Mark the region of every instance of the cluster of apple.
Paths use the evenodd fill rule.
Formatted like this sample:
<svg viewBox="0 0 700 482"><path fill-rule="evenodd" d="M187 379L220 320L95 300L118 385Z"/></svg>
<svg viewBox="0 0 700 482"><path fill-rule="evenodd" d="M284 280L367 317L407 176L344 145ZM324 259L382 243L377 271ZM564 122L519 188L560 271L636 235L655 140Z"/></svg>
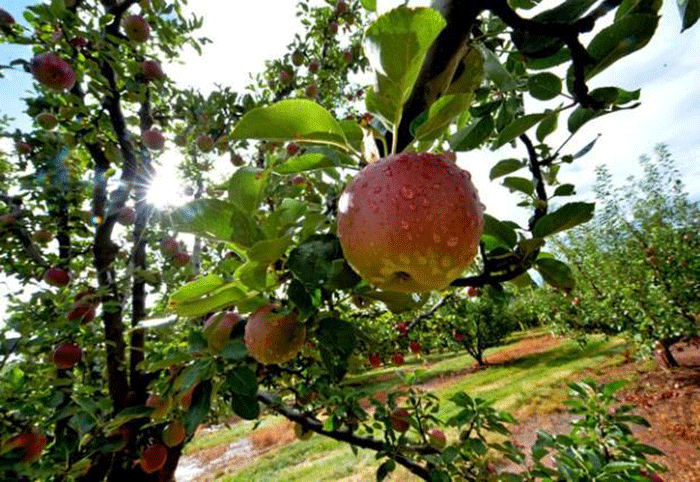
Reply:
<svg viewBox="0 0 700 482"><path fill-rule="evenodd" d="M189 264L191 260L191 256L187 253L180 250L180 245L176 238L172 237L167 237L161 241L160 247L163 254L171 259L173 264L177 267L183 267Z"/></svg>

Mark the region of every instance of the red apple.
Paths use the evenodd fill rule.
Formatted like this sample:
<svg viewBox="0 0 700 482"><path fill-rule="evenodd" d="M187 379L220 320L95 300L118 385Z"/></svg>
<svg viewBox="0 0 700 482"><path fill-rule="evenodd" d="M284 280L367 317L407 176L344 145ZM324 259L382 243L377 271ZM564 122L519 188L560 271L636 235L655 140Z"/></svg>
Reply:
<svg viewBox="0 0 700 482"><path fill-rule="evenodd" d="M191 257L188 253L182 252L178 252L173 255L172 260L173 264L177 267L183 267L190 263L191 259Z"/></svg>
<svg viewBox="0 0 700 482"><path fill-rule="evenodd" d="M74 71L68 63L55 54L51 53L37 54L32 60L30 64L30 69L32 74L39 83L51 89L60 91L72 89L76 81L76 76Z"/></svg>
<svg viewBox="0 0 700 482"><path fill-rule="evenodd" d="M167 457L167 448L161 444L154 444L147 447L143 452L139 463L145 473L150 474L159 471L165 464Z"/></svg>
<svg viewBox="0 0 700 482"><path fill-rule="evenodd" d="M231 152L230 156L230 160L233 165L237 167L243 165L244 161L243 157L236 153L232 152Z"/></svg>
<svg viewBox="0 0 700 482"><path fill-rule="evenodd" d="M51 130L55 128L58 124L58 120L54 114L49 112L42 112L36 116L35 120L38 125L44 129Z"/></svg>
<svg viewBox="0 0 700 482"><path fill-rule="evenodd" d="M8 27L14 24L15 22L14 18L13 17L10 13L5 10L0 8L0 27Z"/></svg>
<svg viewBox="0 0 700 482"><path fill-rule="evenodd" d="M287 314L275 313L275 305L269 304L263 306L251 315L245 327L244 340L249 353L259 362L265 364L279 364L294 358L303 346L306 336L306 325L299 322L297 314L293 312Z"/></svg>
<svg viewBox="0 0 700 482"><path fill-rule="evenodd" d="M86 38L81 36L77 36L73 38L69 42L74 48L78 49L82 48L87 47L88 43Z"/></svg>
<svg viewBox="0 0 700 482"><path fill-rule="evenodd" d="M44 273L43 280L47 283L53 286L59 287L63 287L69 284L70 280L70 276L67 271L59 267L51 267Z"/></svg>
<svg viewBox="0 0 700 482"><path fill-rule="evenodd" d="M393 354L391 359L393 364L397 366L400 366L404 364L404 358L403 354L396 352L398 353Z"/></svg>
<svg viewBox="0 0 700 482"><path fill-rule="evenodd" d="M122 27L127 38L133 41L141 43L147 41L150 37L150 27L146 20L141 15L131 15L126 17L122 21Z"/></svg>
<svg viewBox="0 0 700 482"><path fill-rule="evenodd" d="M654 473L650 473L642 470L641 475L645 477L650 481L648 482L664 482L663 478L661 478L658 474Z"/></svg>
<svg viewBox="0 0 700 482"><path fill-rule="evenodd" d="M298 153L301 149L301 147L297 144L293 143L289 143L286 147L288 157L292 157Z"/></svg>
<svg viewBox="0 0 700 482"><path fill-rule="evenodd" d="M285 84L289 83L292 79L292 75L290 72L286 71L281 71L279 75L279 78L282 83Z"/></svg>
<svg viewBox="0 0 700 482"><path fill-rule="evenodd" d="M16 150L19 155L25 155L30 154L32 150L31 146L27 143L22 141L18 141L15 145Z"/></svg>
<svg viewBox="0 0 700 482"><path fill-rule="evenodd" d="M196 141L198 148L203 152L210 152L213 148L215 143L213 137L207 134L201 134L197 137Z"/></svg>
<svg viewBox="0 0 700 482"><path fill-rule="evenodd" d="M291 58L292 62L295 66L300 66L302 65L304 61L304 54L298 51L296 51L292 54Z"/></svg>
<svg viewBox="0 0 700 482"><path fill-rule="evenodd" d="M401 323L397 323L395 327L398 332L399 332L400 336L406 336L408 332L408 324L404 322L399 322Z"/></svg>
<svg viewBox="0 0 700 482"><path fill-rule="evenodd" d="M65 317L70 321L74 321L79 320L81 324L86 324L93 320L96 314L96 307L94 303L88 300L79 300L74 303L70 312Z"/></svg>
<svg viewBox="0 0 700 482"><path fill-rule="evenodd" d="M341 15L347 12L349 8L348 9L348 5L345 1L341 0L336 4L335 12L340 15Z"/></svg>
<svg viewBox="0 0 700 482"><path fill-rule="evenodd" d="M348 49L347 49L342 52L342 54L343 58L346 63L351 63L353 60L354 56L352 51Z"/></svg>
<svg viewBox="0 0 700 482"><path fill-rule="evenodd" d="M427 432L428 436L428 440L430 445L437 450L441 450L445 447L447 442L445 434L440 430L436 428L432 428Z"/></svg>
<svg viewBox="0 0 700 482"><path fill-rule="evenodd" d="M467 291L467 295L471 297L476 297L480 296L481 293L479 289L474 287L469 287Z"/></svg>
<svg viewBox="0 0 700 482"><path fill-rule="evenodd" d="M455 331L454 334L454 340L458 342L463 342L465 339L465 335L462 333L458 331Z"/></svg>
<svg viewBox="0 0 700 482"><path fill-rule="evenodd" d="M53 240L54 236L53 233L47 230L39 230L34 233L33 238L34 241L41 244L45 244L48 243Z"/></svg>
<svg viewBox="0 0 700 482"><path fill-rule="evenodd" d="M56 348L53 354L53 362L57 369L71 369L81 361L82 357L82 351L79 345L75 343L64 343Z"/></svg>
<svg viewBox="0 0 700 482"><path fill-rule="evenodd" d="M319 90L316 84L312 83L307 86L305 90L305 94L307 98L312 99L313 99L317 98L319 94Z"/></svg>
<svg viewBox="0 0 700 482"><path fill-rule="evenodd" d="M209 317L205 323L203 328L203 332L206 339L210 352L214 353L218 353L229 340L232 332L234 328L242 319L240 315L233 310L228 312L215 314Z"/></svg>
<svg viewBox="0 0 700 482"><path fill-rule="evenodd" d="M171 447L171 448L180 445L183 441L186 435L186 431L184 425L179 421L174 421L167 425L162 434L162 439L166 446Z"/></svg>
<svg viewBox="0 0 700 482"><path fill-rule="evenodd" d="M168 399L162 398L154 394L151 394L146 401L145 406L154 410L151 413L151 417L156 420L163 419L168 413L170 409L170 400Z"/></svg>
<svg viewBox="0 0 700 482"><path fill-rule="evenodd" d="M2 452L21 449L24 450L21 460L27 463L33 463L39 459L47 443L47 437L36 429L13 436L2 445Z"/></svg>
<svg viewBox="0 0 700 482"><path fill-rule="evenodd" d="M124 206L120 209L118 213L117 222L125 226L129 226L134 224L136 220L136 212L132 208Z"/></svg>
<svg viewBox="0 0 700 482"><path fill-rule="evenodd" d="M2 215L0 215L0 227L10 227L15 225L16 221L16 217L12 215L6 214Z"/></svg>
<svg viewBox="0 0 700 482"><path fill-rule="evenodd" d="M333 21L331 21L328 27L329 31L333 34L337 34L339 29L339 26L337 22Z"/></svg>
<svg viewBox="0 0 700 482"><path fill-rule="evenodd" d="M161 241L161 250L163 254L171 256L179 252L180 247L178 242L176 238L170 237L171 238L166 238Z"/></svg>
<svg viewBox="0 0 700 482"><path fill-rule="evenodd" d="M422 349L421 345L419 342L413 341L409 343L409 347L410 351L414 354L418 354L421 353Z"/></svg>
<svg viewBox="0 0 700 482"><path fill-rule="evenodd" d="M307 180L304 176L300 175L297 175L292 178L291 183L292 185L296 185L298 186L303 185L307 185L309 184Z"/></svg>
<svg viewBox="0 0 700 482"><path fill-rule="evenodd" d="M180 405L183 411L188 411L191 405L192 401L192 397L197 385L198 384L195 384L190 387L187 392L185 392L182 396L180 400Z"/></svg>
<svg viewBox="0 0 700 482"><path fill-rule="evenodd" d="M371 367L377 369L375 368L380 368L382 364L382 360L380 355L378 354L370 354L369 357L369 362Z"/></svg>
<svg viewBox="0 0 700 482"><path fill-rule="evenodd" d="M455 157L453 153L436 154L409 152L391 156L370 164L347 186L339 200L337 230L345 258L364 280L387 291L412 292L425 292L444 289L465 271L476 255L483 228L483 208L469 174L454 163Z"/></svg>
<svg viewBox="0 0 700 482"><path fill-rule="evenodd" d="M410 414L407 409L403 408L396 408L390 415L390 422L391 426L395 431L400 432L407 432L410 427Z"/></svg>
<svg viewBox="0 0 700 482"><path fill-rule="evenodd" d="M309 62L308 67L309 72L310 72L314 74L318 72L320 68L320 64L317 60L313 60Z"/></svg>
<svg viewBox="0 0 700 482"><path fill-rule="evenodd" d="M145 79L148 81L157 80L161 80L165 78L165 75L162 70L160 65L157 61L153 60L145 60L141 65L141 69Z"/></svg>
<svg viewBox="0 0 700 482"><path fill-rule="evenodd" d="M142 139L146 147L153 150L162 150L164 146L165 140L164 136L158 131L153 129L149 129L142 133Z"/></svg>

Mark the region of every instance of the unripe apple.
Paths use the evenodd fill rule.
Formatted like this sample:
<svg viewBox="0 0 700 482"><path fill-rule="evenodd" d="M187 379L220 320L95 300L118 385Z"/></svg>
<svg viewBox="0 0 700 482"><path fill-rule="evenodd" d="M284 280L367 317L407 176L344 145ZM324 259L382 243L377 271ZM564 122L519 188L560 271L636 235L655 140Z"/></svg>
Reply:
<svg viewBox="0 0 700 482"><path fill-rule="evenodd" d="M403 354L402 354L398 352L394 354L393 354L391 359L393 364L397 366L400 366L404 364L405 360Z"/></svg>
<svg viewBox="0 0 700 482"><path fill-rule="evenodd" d="M13 17L10 13L5 10L0 8L0 27L8 27L14 24L15 22L14 18Z"/></svg>
<svg viewBox="0 0 700 482"><path fill-rule="evenodd" d="M440 430L436 428L428 430L428 440L430 445L437 450L441 450L445 448L447 442L445 434Z"/></svg>
<svg viewBox="0 0 700 482"><path fill-rule="evenodd" d="M409 347L410 351L414 354L418 354L421 353L422 349L421 344L418 342L413 341L409 343Z"/></svg>
<svg viewBox="0 0 700 482"><path fill-rule="evenodd" d="M162 150L164 146L165 140L164 136L158 131L153 129L149 129L142 133L142 139L146 147L152 150Z"/></svg>
<svg viewBox="0 0 700 482"><path fill-rule="evenodd" d="M390 422L391 426L395 431L404 433L408 431L410 427L410 414L407 409L403 408L396 408L390 415Z"/></svg>
<svg viewBox="0 0 700 482"><path fill-rule="evenodd" d="M303 346L306 335L306 326L298 321L297 313L279 314L274 312L275 305L269 304L263 306L251 315L245 327L244 340L249 353L259 362L265 364L279 364L294 358Z"/></svg>
<svg viewBox="0 0 700 482"><path fill-rule="evenodd" d="M39 230L34 233L33 238L34 241L41 244L45 244L48 243L53 240L54 236L53 233L47 230Z"/></svg>
<svg viewBox="0 0 700 482"><path fill-rule="evenodd" d="M170 399L162 398L154 394L151 394L146 401L145 406L154 410L151 413L151 418L158 420L163 419L168 413L170 409Z"/></svg>
<svg viewBox="0 0 700 482"><path fill-rule="evenodd" d="M240 315L234 311L229 312L214 314L207 319L203 328L204 335L207 341L208 347L211 353L218 353L229 340L232 332L234 328L242 319Z"/></svg>
<svg viewBox="0 0 700 482"><path fill-rule="evenodd" d="M57 369L71 369L81 361L82 357L82 351L79 345L75 343L65 343L58 346L53 353L53 362Z"/></svg>
<svg viewBox="0 0 700 482"><path fill-rule="evenodd" d="M141 65L141 69L145 79L148 81L156 80L158 81L164 79L165 75L162 70L160 65L157 61L153 60L145 60Z"/></svg>
<svg viewBox="0 0 700 482"><path fill-rule="evenodd" d="M308 67L309 72L310 72L314 74L318 72L320 68L320 64L317 60L313 60L309 62Z"/></svg>
<svg viewBox="0 0 700 482"><path fill-rule="evenodd" d="M44 129L51 130L55 128L58 124L58 120L55 115L49 112L42 112L36 116L35 120L38 125Z"/></svg>
<svg viewBox="0 0 700 482"><path fill-rule="evenodd" d="M47 283L53 286L59 287L63 287L69 284L70 280L70 276L67 271L59 267L51 267L44 273L43 280Z"/></svg>
<svg viewBox="0 0 700 482"><path fill-rule="evenodd" d="M313 84L310 84L306 87L305 92L306 97L310 99L314 99L318 97L319 93L319 91L318 87L315 83L311 83Z"/></svg>
<svg viewBox="0 0 700 482"><path fill-rule="evenodd" d="M289 143L286 147L288 157L292 157L298 153L301 149L301 147L297 144L293 143Z"/></svg>
<svg viewBox="0 0 700 482"><path fill-rule="evenodd" d="M177 267L183 267L190 263L191 259L191 257L188 253L182 252L178 252L173 255L172 260L173 264Z"/></svg>
<svg viewBox="0 0 700 482"><path fill-rule="evenodd" d="M33 463L39 459L47 443L47 437L36 429L13 436L2 445L2 452L21 449L24 450L21 461L27 463Z"/></svg>
<svg viewBox="0 0 700 482"><path fill-rule="evenodd" d="M171 238L166 238L161 241L161 252L165 255L171 256L179 252L180 247L178 242L176 238L170 237Z"/></svg>
<svg viewBox="0 0 700 482"><path fill-rule="evenodd" d="M368 358L369 358L369 362L371 367L377 369L375 368L380 368L382 364L382 360L380 355L378 354L370 354Z"/></svg>
<svg viewBox="0 0 700 482"><path fill-rule="evenodd" d="M30 64L30 69L32 74L39 83L51 89L60 91L72 89L76 81L76 76L74 71L68 63L55 54L51 53L37 54L32 60Z"/></svg>
<svg viewBox="0 0 700 482"><path fill-rule="evenodd" d="M347 12L349 8L348 9L348 5L345 1L341 0L336 4L335 12L340 15L341 15Z"/></svg>
<svg viewBox="0 0 700 482"><path fill-rule="evenodd" d="M180 445L183 441L186 435L186 431L184 425L179 421L174 421L169 424L165 428L162 435L162 439L165 445L171 448Z"/></svg>
<svg viewBox="0 0 700 482"><path fill-rule="evenodd" d="M342 52L342 54L343 58L346 63L351 63L353 60L354 56L352 51L348 49L347 49Z"/></svg>
<svg viewBox="0 0 700 482"><path fill-rule="evenodd" d="M142 469L145 473L150 474L159 471L165 464L167 457L167 448L161 444L153 444L144 449L139 463L140 463Z"/></svg>
<svg viewBox="0 0 700 482"><path fill-rule="evenodd" d="M292 54L291 58L292 62L295 66L300 66L302 65L304 61L304 54L298 51L296 51Z"/></svg>
<svg viewBox="0 0 700 482"><path fill-rule="evenodd" d="M458 342L463 342L465 339L465 335L462 333L458 331L455 331L454 334L454 340Z"/></svg>
<svg viewBox="0 0 700 482"><path fill-rule="evenodd" d="M133 41L142 43L148 40L150 36L150 27L146 20L141 15L131 15L126 17L122 21L122 27L127 38Z"/></svg>
<svg viewBox="0 0 700 482"><path fill-rule="evenodd" d="M213 148L215 143L213 137L208 134L201 134L197 137L196 141L198 148L203 152L210 152Z"/></svg>
<svg viewBox="0 0 700 482"><path fill-rule="evenodd" d="M236 153L232 152L231 152L230 156L230 160L233 165L237 167L241 166L245 163L243 157Z"/></svg>
<svg viewBox="0 0 700 482"><path fill-rule="evenodd" d="M337 22L333 21L331 21L328 27L329 31L333 34L337 34L339 29L339 26Z"/></svg>
<svg viewBox="0 0 700 482"><path fill-rule="evenodd" d="M454 153L435 154L408 152L388 157L368 165L348 185L339 199L337 231L345 258L364 280L387 291L412 292L425 292L444 289L465 271L476 255L483 230L483 206L479 201L477 192L470 180L470 174L454 164Z"/></svg>
<svg viewBox="0 0 700 482"><path fill-rule="evenodd" d="M15 145L16 150L19 155L25 155L30 154L32 150L31 146L27 143L22 141L18 141Z"/></svg>
<svg viewBox="0 0 700 482"><path fill-rule="evenodd" d="M128 226L133 225L136 221L136 213L131 207L124 206L119 210L117 220L121 225Z"/></svg>

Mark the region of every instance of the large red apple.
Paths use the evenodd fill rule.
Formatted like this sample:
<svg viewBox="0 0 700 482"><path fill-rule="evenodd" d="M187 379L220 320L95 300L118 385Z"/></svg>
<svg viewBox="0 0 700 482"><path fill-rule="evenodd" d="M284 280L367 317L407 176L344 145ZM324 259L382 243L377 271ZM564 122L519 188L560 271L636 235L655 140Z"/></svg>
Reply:
<svg viewBox="0 0 700 482"><path fill-rule="evenodd" d="M245 327L244 340L249 353L259 362L265 364L279 364L294 358L304 345L306 334L306 325L299 322L297 314L293 312L287 314L275 313L275 305L269 304L258 309L249 319Z"/></svg>
<svg viewBox="0 0 700 482"><path fill-rule="evenodd" d="M144 42L148 40L150 36L150 27L146 20L139 15L131 15L126 17L122 21L122 27L127 38L136 42Z"/></svg>
<svg viewBox="0 0 700 482"><path fill-rule="evenodd" d="M5 442L2 447L2 452L21 449L24 450L21 460L27 463L32 463L39 459L47 443L47 437L36 429L31 430L14 436Z"/></svg>
<svg viewBox="0 0 700 482"><path fill-rule="evenodd" d="M69 273L65 270L59 267L51 267L44 273L43 280L47 283L53 286L62 287L68 285L70 281L70 277Z"/></svg>
<svg viewBox="0 0 700 482"><path fill-rule="evenodd" d="M143 452L140 460L140 464L143 471L149 474L159 471L165 464L167 457L167 448L161 444L154 444L147 447Z"/></svg>
<svg viewBox="0 0 700 482"><path fill-rule="evenodd" d="M240 315L233 311L215 314L207 319L203 328L203 332L208 344L209 351L213 353L218 353L229 340L232 332L234 328L242 319Z"/></svg>
<svg viewBox="0 0 700 482"><path fill-rule="evenodd" d="M160 65L158 61L152 60L146 60L141 64L142 70L144 77L147 81L156 80L161 80L165 78L165 74L164 74Z"/></svg>
<svg viewBox="0 0 700 482"><path fill-rule="evenodd" d="M483 207L467 172L454 163L454 154L405 153L391 156L369 165L348 185L339 200L338 233L345 258L363 279L384 290L406 292L424 292L443 289L464 272L476 255L483 230Z"/></svg>
<svg viewBox="0 0 700 482"><path fill-rule="evenodd" d="M152 150L162 150L165 143L165 139L163 135L158 131L154 129L150 129L142 132L142 139L146 147Z"/></svg>
<svg viewBox="0 0 700 482"><path fill-rule="evenodd" d="M145 406L154 409L151 413L151 417L156 420L164 418L170 410L170 400L166 398L162 398L154 394L151 394L146 401Z"/></svg>
<svg viewBox="0 0 700 482"><path fill-rule="evenodd" d="M15 23L15 19L14 18L10 13L5 10L0 8L0 27L8 27L14 24Z"/></svg>
<svg viewBox="0 0 700 482"><path fill-rule="evenodd" d="M392 427L395 431L401 432L405 432L409 430L410 426L410 414L407 409L403 408L396 408L390 415L390 423Z"/></svg>
<svg viewBox="0 0 700 482"><path fill-rule="evenodd" d="M32 74L38 82L47 87L54 90L68 90L72 89L76 81L76 76L74 71L68 63L55 54L51 53L37 54L31 61L30 68Z"/></svg>
<svg viewBox="0 0 700 482"><path fill-rule="evenodd" d="M53 361L57 369L71 369L81 361L82 357L82 351L79 345L75 343L64 343L56 348L53 354Z"/></svg>
<svg viewBox="0 0 700 482"><path fill-rule="evenodd" d="M199 149L203 152L209 152L214 148L215 142L211 135L207 134L200 134L196 139L196 143Z"/></svg>
<svg viewBox="0 0 700 482"><path fill-rule="evenodd" d="M186 431L184 426L181 422L176 420L167 425L165 429L163 430L162 439L166 446L171 447L171 448L181 444L184 439L186 435Z"/></svg>

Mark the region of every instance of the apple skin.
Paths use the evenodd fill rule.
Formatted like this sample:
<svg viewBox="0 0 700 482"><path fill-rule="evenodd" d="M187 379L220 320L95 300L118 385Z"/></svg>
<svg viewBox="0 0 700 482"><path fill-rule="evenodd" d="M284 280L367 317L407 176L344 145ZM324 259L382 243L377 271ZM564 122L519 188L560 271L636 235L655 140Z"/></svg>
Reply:
<svg viewBox="0 0 700 482"><path fill-rule="evenodd" d="M382 364L382 360L380 355L378 354L370 354L368 358L370 366L375 369L380 368Z"/></svg>
<svg viewBox="0 0 700 482"><path fill-rule="evenodd" d="M232 165L237 167L241 166L245 163L243 157L240 155L232 152L230 156L230 160L232 164Z"/></svg>
<svg viewBox="0 0 700 482"><path fill-rule="evenodd" d="M417 354L421 353L422 349L421 344L417 342L413 341L409 343L409 348L410 350L413 354Z"/></svg>
<svg viewBox="0 0 700 482"><path fill-rule="evenodd" d="M463 342L465 339L465 335L462 333L458 331L455 331L454 334L454 340L458 342Z"/></svg>
<svg viewBox="0 0 700 482"><path fill-rule="evenodd" d="M46 244L54 239L53 233L47 230L39 230L34 233L33 238L34 241L41 244Z"/></svg>
<svg viewBox="0 0 700 482"><path fill-rule="evenodd" d="M663 478L661 478L658 474L654 473L650 473L643 471L642 470L641 475L645 477L650 481L648 482L664 482Z"/></svg>
<svg viewBox="0 0 700 482"><path fill-rule="evenodd" d="M196 138L196 143L199 149L203 152L210 152L213 148L215 144L214 139L210 135L206 134L201 134Z"/></svg>
<svg viewBox="0 0 700 482"><path fill-rule="evenodd" d="M14 18L10 13L5 10L0 8L0 27L8 27L14 24L15 23L15 19Z"/></svg>
<svg viewBox="0 0 700 482"><path fill-rule="evenodd" d="M175 447L181 444L185 438L186 432L184 425L179 421L174 421L167 425L162 434L162 439L165 445L171 448Z"/></svg>
<svg viewBox="0 0 700 482"><path fill-rule="evenodd" d="M171 238L166 238L161 241L161 250L163 254L171 256L179 252L180 247L178 242L176 238L170 237Z"/></svg>
<svg viewBox="0 0 700 482"><path fill-rule="evenodd" d="M429 444L437 450L441 450L445 448L447 442L445 434L440 430L436 428L432 428L427 432Z"/></svg>
<svg viewBox="0 0 700 482"><path fill-rule="evenodd" d="M70 283L70 276L67 271L59 267L51 267L44 273L43 280L47 283L53 286L60 287L64 287Z"/></svg>
<svg viewBox="0 0 700 482"><path fill-rule="evenodd" d="M141 65L141 69L145 79L149 81L157 80L156 81L162 80L166 77L160 65L157 61L153 60L145 60Z"/></svg>
<svg viewBox="0 0 700 482"><path fill-rule="evenodd" d="M76 301L73 306L70 312L65 316L69 321L73 321L80 320L80 324L87 324L95 318L96 312L96 308L94 304L89 301L81 300L83 301Z"/></svg>
<svg viewBox="0 0 700 482"><path fill-rule="evenodd" d="M144 449L139 463L140 463L142 469L145 473L150 474L159 471L165 464L168 452L166 447L161 444L153 444Z"/></svg>
<svg viewBox="0 0 700 482"><path fill-rule="evenodd" d="M328 27L329 31L333 34L337 34L339 29L339 26L337 22L333 21L332 23L331 21Z"/></svg>
<svg viewBox="0 0 700 482"><path fill-rule="evenodd" d="M317 60L313 60L309 62L308 67L309 72L313 73L313 74L317 73L320 69L320 64Z"/></svg>
<svg viewBox="0 0 700 482"><path fill-rule="evenodd" d="M183 394L180 400L180 405L183 411L188 411L191 405L192 401L192 397L195 390L198 384L195 384L190 387L187 392Z"/></svg>
<svg viewBox="0 0 700 482"><path fill-rule="evenodd" d="M399 366L403 365L405 361L404 358L403 354L399 353L395 353L392 357L391 359L393 364L397 366Z"/></svg>
<svg viewBox="0 0 700 482"><path fill-rule="evenodd" d="M18 141L15 145L16 150L19 155L26 155L30 154L32 150L31 146L27 143L22 141Z"/></svg>
<svg viewBox="0 0 700 482"><path fill-rule="evenodd" d="M58 120L55 115L49 112L42 112L36 116L35 120L38 125L42 128L47 130L51 130L55 128L58 124Z"/></svg>
<svg viewBox="0 0 700 482"><path fill-rule="evenodd" d="M74 71L68 63L55 54L51 53L37 54L31 61L30 66L31 73L38 82L48 88L59 91L68 90L72 89L76 81L76 76Z"/></svg>
<svg viewBox="0 0 700 482"><path fill-rule="evenodd" d="M205 323L203 329L204 335L207 341L209 351L214 354L218 353L229 340L234 327L241 322L242 318L238 313L231 311L222 314L220 313L210 316Z"/></svg>
<svg viewBox="0 0 700 482"><path fill-rule="evenodd" d="M172 260L174 266L179 267L183 267L190 263L191 259L191 257L188 253L182 252L178 252L173 255Z"/></svg>
<svg viewBox="0 0 700 482"><path fill-rule="evenodd" d="M335 12L340 15L347 13L348 9L348 5L345 1L341 0L336 4Z"/></svg>
<svg viewBox="0 0 700 482"><path fill-rule="evenodd" d="M315 84L311 84L306 87L305 92L306 97L310 99L314 99L318 97L319 93L319 90L317 85Z"/></svg>
<svg viewBox="0 0 700 482"><path fill-rule="evenodd" d="M146 42L150 37L150 27L144 18L139 15L131 15L126 17L122 21L122 26L124 33L128 39L139 43Z"/></svg>
<svg viewBox="0 0 700 482"><path fill-rule="evenodd" d="M134 224L136 220L136 212L132 208L124 206L119 211L117 219L117 222L124 226L129 226Z"/></svg>
<svg viewBox="0 0 700 482"><path fill-rule="evenodd" d="M400 336L406 336L408 333L408 325L403 322L399 322L401 323L397 323L395 329L399 332Z"/></svg>
<svg viewBox="0 0 700 482"><path fill-rule="evenodd" d="M301 148L298 144L294 143L289 143L286 148L288 157L292 157L296 155L301 149Z"/></svg>
<svg viewBox="0 0 700 482"><path fill-rule="evenodd" d="M297 66L297 67L302 65L304 61L304 56L302 52L297 51L292 54L291 58L293 65Z"/></svg>
<svg viewBox="0 0 700 482"><path fill-rule="evenodd" d="M296 423L294 426L294 431L296 438L303 441L307 440L312 436L314 432L310 430L304 430L304 429L301 424Z"/></svg>
<svg viewBox="0 0 700 482"><path fill-rule="evenodd" d="M396 408L390 415L390 422L391 426L395 431L399 432L404 433L408 431L410 427L410 414L407 409L403 408Z"/></svg>
<svg viewBox="0 0 700 482"><path fill-rule="evenodd" d="M367 166L348 184L339 200L337 231L346 260L363 279L384 290L402 292L425 292L444 289L465 271L476 255L483 230L483 206L479 201L477 192L470 180L470 174L452 162L455 158L454 153L435 154L425 153L404 153L388 157Z"/></svg>
<svg viewBox="0 0 700 482"><path fill-rule="evenodd" d="M279 364L293 359L302 348L306 337L306 326L298 321L297 313L292 312L288 314L278 314L273 312L275 305L269 304L263 306L251 315L245 327L244 340L249 353L259 362L265 364Z"/></svg>
<svg viewBox="0 0 700 482"><path fill-rule="evenodd" d="M71 369L81 361L82 357L82 351L79 345L75 343L64 343L56 348L53 354L53 362L57 369Z"/></svg>
<svg viewBox="0 0 700 482"><path fill-rule="evenodd" d="M39 459L47 443L47 439L44 434L33 428L31 431L25 432L14 436L5 442L2 447L2 451L9 451L17 449L24 449L24 453L21 460L26 463L33 463Z"/></svg>
<svg viewBox="0 0 700 482"><path fill-rule="evenodd" d="M168 413L170 409L170 403L169 399L162 398L154 394L151 394L146 401L145 406L154 409L151 413L151 417L155 420L159 420L164 418Z"/></svg>
<svg viewBox="0 0 700 482"><path fill-rule="evenodd" d="M142 133L142 139L146 147L152 150L162 150L164 146L165 142L164 136L158 131L153 129L149 129Z"/></svg>

